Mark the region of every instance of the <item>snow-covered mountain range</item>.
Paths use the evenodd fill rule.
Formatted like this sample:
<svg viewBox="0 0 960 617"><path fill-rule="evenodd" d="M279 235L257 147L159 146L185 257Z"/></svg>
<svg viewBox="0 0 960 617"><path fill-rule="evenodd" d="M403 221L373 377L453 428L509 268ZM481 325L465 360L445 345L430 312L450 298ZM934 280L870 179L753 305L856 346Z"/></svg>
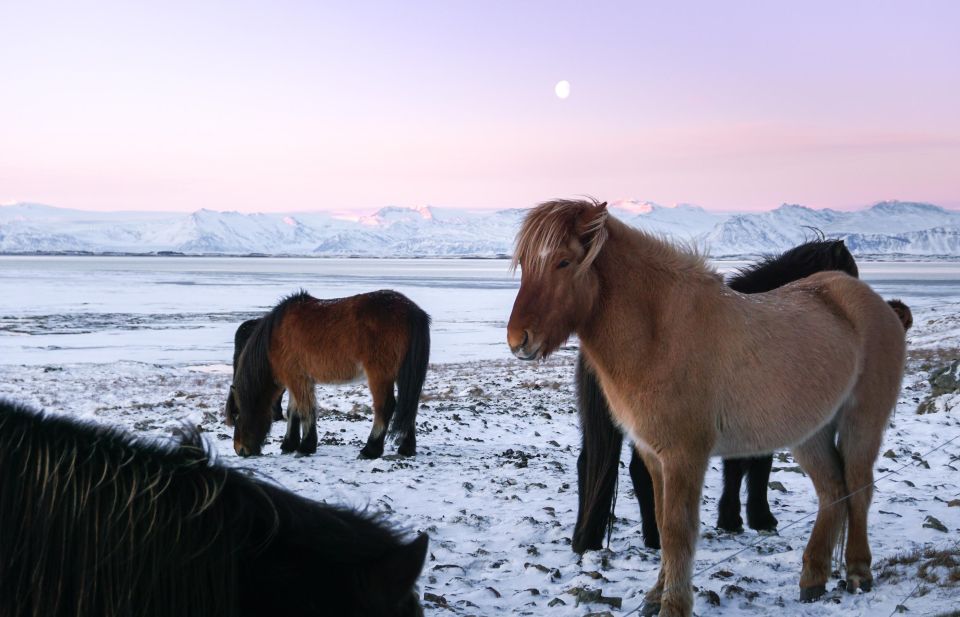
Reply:
<svg viewBox="0 0 960 617"><path fill-rule="evenodd" d="M402 257L491 257L507 255L526 210L471 211L425 206L410 208L388 206L367 217L348 218L320 212L243 214L202 209L192 213L80 211L27 203L0 206L0 253L77 252L104 253L266 254L271 255ZM696 243L715 257L758 255L782 251L816 236L813 228L821 230L829 237L844 239L851 250L860 255L899 255L960 257L960 212L922 203L882 202L861 210L841 211L785 205L768 212L721 214L686 204L668 207L636 200L622 200L609 203L612 213L629 224L648 231Z"/></svg>

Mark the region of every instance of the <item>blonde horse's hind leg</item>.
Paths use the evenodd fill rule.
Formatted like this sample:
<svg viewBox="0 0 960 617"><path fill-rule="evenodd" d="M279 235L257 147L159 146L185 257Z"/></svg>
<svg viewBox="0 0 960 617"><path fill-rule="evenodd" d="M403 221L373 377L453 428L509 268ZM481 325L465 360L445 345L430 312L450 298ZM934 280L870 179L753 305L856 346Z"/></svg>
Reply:
<svg viewBox="0 0 960 617"><path fill-rule="evenodd" d="M862 453L863 449L873 450L869 445L865 448L859 444L847 448L842 438L840 444L844 456L846 484L852 494L848 501L848 536L845 554L847 590L852 593L860 589L866 592L871 590L873 581L871 570L872 556L869 544L867 526L868 511L872 498L873 468L876 452L869 456Z"/></svg>
<svg viewBox="0 0 960 617"><path fill-rule="evenodd" d="M873 466L881 447L883 432L889 414L871 415L864 413L866 407L858 405L845 414L840 423L839 446L843 457L846 486L851 493L849 500L848 539L845 554L847 590L851 592L871 590L873 581L871 570L872 557L868 540L867 519L873 491Z"/></svg>
<svg viewBox="0 0 960 617"><path fill-rule="evenodd" d="M847 516L846 501L839 501L847 494L840 455L834 443L835 428L832 423L816 433L806 441L793 448L794 458L811 478L818 496L819 508L814 526L803 556L803 567L800 580L800 602L813 602L825 593L827 581L831 572L830 561L834 547L840 535L843 523Z"/></svg>

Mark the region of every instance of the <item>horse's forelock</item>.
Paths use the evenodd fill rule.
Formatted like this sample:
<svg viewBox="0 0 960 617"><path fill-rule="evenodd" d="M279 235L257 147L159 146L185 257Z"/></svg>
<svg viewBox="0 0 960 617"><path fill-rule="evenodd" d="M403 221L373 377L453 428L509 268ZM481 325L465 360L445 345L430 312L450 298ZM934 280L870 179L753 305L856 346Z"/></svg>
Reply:
<svg viewBox="0 0 960 617"><path fill-rule="evenodd" d="M595 200L556 200L540 204L528 213L517 236L514 254L511 265L514 270L520 265L535 273L543 272L548 256L559 248L572 236L586 237L587 252L578 269L578 273L586 270L596 258L607 237L606 222L608 214L604 204L600 204ZM577 229L580 217L586 210L594 208L599 210L581 229Z"/></svg>

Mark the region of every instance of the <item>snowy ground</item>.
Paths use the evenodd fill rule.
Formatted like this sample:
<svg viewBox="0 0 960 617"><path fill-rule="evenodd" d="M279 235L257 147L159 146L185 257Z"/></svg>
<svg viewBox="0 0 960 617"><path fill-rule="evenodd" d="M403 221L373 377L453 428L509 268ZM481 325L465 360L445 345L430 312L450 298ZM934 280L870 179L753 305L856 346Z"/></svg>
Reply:
<svg viewBox="0 0 960 617"><path fill-rule="evenodd" d="M276 423L263 457L242 461L296 491L317 499L390 512L395 523L411 531L426 531L431 537L430 557L419 583L428 615L547 615L628 614L656 579L659 553L641 547L638 512L625 468L621 473L616 527L609 549L577 557L569 545L576 512L576 459L579 443L572 381L575 349L564 349L544 365L499 358L432 364L418 423L419 455L411 460L388 457L373 462L355 459L370 428L369 396L363 385L319 386L321 444L315 456L298 458L278 453L283 427ZM801 557L816 507L811 484L786 453L775 459L772 479L784 489L770 491L773 512L780 522L780 536L720 535L713 526L721 482L718 459L708 473L701 513L701 539L696 556L696 615L889 615L919 583L917 594L905 602L911 615L940 614L960 607L960 581L949 581L948 567L910 556L915 549L955 547L960 529L960 395L945 395L936 401L937 414L916 415L916 407L930 392L926 371L956 356L960 345L960 300L950 297L903 298L914 307L916 322L910 337L912 358L898 408L876 466L878 478L907 464L907 468L878 482L871 514L871 537L877 582L872 593L852 595L835 591L814 605L796 603ZM77 361L74 353L59 357L53 350L48 363L10 360L15 356L0 357L0 394L48 409L124 426L139 432L165 436L183 421L200 426L227 464L239 464L220 413L229 382L229 367L220 363L116 360ZM927 517L937 518L948 531L936 530ZM621 607L587 599L598 594ZM923 453L956 438L930 455Z"/></svg>

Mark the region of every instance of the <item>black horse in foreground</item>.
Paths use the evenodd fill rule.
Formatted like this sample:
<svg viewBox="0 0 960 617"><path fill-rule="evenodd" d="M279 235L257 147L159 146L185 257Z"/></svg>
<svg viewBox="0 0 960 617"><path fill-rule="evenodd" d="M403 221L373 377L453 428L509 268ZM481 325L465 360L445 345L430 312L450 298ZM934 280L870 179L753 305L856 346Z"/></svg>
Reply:
<svg viewBox="0 0 960 617"><path fill-rule="evenodd" d="M578 402L582 436L582 449L578 459L578 486L579 508L572 544L573 550L578 553L602 548L604 536L611 531L614 517L614 502L623 436L620 428L613 423L607 404L596 377L585 363L581 353L577 365ZM858 278L859 272L853 257L842 241L818 240L800 245L780 255L767 258L738 272L727 281L729 287L741 293L749 294L766 292L821 271L839 270ZM763 531L774 531L778 522L770 511L767 495L767 486L772 466L772 455L738 459L724 459L724 489L719 504L718 527L731 532L742 532L740 492L742 479L746 474L748 488L747 521L750 528ZM629 470L636 495L640 505L644 543L649 548L660 548L660 538L655 516L652 480L638 453L633 449Z"/></svg>
<svg viewBox="0 0 960 617"><path fill-rule="evenodd" d="M233 380L235 383L240 356L257 325L261 322L262 318L245 320L236 330L234 340L234 348L232 365L233 373ZM231 384L224 410L225 422L228 426L232 426L234 418L238 412L234 398L235 385ZM274 403L272 410L273 421L280 421L284 419L281 403L283 392Z"/></svg>
<svg viewBox="0 0 960 617"><path fill-rule="evenodd" d="M411 617L423 615L414 586L425 560L428 538L423 533L410 543L402 542L397 532L376 518L308 500L244 471L217 464L196 432L189 433L174 444L140 440L118 430L40 413L0 399L0 616L63 617L329 615Z"/></svg>

